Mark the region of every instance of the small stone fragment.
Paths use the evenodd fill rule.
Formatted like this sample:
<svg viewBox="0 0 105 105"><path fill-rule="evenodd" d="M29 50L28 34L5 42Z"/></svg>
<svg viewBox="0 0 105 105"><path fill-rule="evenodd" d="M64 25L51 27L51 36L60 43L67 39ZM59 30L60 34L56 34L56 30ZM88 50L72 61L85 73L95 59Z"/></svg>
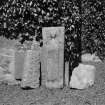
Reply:
<svg viewBox="0 0 105 105"><path fill-rule="evenodd" d="M81 89L85 89L93 85L95 80L95 73L96 69L95 66L91 65L79 64L79 66L75 68L74 69L71 77L70 86L72 88Z"/></svg>

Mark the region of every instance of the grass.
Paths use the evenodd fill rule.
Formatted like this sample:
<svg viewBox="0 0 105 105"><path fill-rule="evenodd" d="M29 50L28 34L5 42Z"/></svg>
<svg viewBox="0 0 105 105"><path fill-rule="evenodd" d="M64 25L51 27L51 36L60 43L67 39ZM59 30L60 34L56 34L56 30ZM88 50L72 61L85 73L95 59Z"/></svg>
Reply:
<svg viewBox="0 0 105 105"><path fill-rule="evenodd" d="M22 89L18 86L9 86L5 84L1 84L0 87L0 105L105 105L105 65L104 65L105 63L92 63L88 62L88 64L94 64L96 67L97 68L96 73L96 78L94 86L84 90L78 90L72 89L65 87L62 89L48 89L44 87L41 87L36 89L24 90Z"/></svg>

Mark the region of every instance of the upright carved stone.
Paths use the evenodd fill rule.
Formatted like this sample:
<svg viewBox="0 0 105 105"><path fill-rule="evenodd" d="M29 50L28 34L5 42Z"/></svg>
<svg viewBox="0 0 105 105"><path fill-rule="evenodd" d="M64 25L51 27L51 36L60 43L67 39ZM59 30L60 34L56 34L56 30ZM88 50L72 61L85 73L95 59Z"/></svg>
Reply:
<svg viewBox="0 0 105 105"><path fill-rule="evenodd" d="M15 53L14 49L10 49L2 48L0 50L0 81L7 81L13 83L15 82Z"/></svg>
<svg viewBox="0 0 105 105"><path fill-rule="evenodd" d="M21 80L22 78L23 71L24 67L25 58L26 54L26 52L22 50L16 50L15 53L15 71L16 69L15 73L15 77L17 80Z"/></svg>
<svg viewBox="0 0 105 105"><path fill-rule="evenodd" d="M21 87L28 87L35 88L39 87L39 85L40 81L39 83L40 75L40 45L39 47L38 43L35 42L34 44L36 45L33 45L32 49L26 51L26 55L24 65L24 69L22 78Z"/></svg>
<svg viewBox="0 0 105 105"><path fill-rule="evenodd" d="M42 57L41 58L42 61L41 62L42 78L42 85L45 85L46 87L53 88L59 88L63 87L63 79L64 63L64 27L46 27L42 29L43 39Z"/></svg>
<svg viewBox="0 0 105 105"><path fill-rule="evenodd" d="M17 43L15 45L15 63L16 67L15 65L16 72L15 73L15 77L17 80L21 80L22 78L24 67L24 63L26 59L27 51L27 50L32 48L31 47L32 43L31 45L32 42L27 42L27 41L23 43L25 44L21 44L21 43L17 41Z"/></svg>
<svg viewBox="0 0 105 105"><path fill-rule="evenodd" d="M16 59L15 58L15 54L16 50L15 49L15 45L17 41L15 40L8 39L4 37L1 36L0 39L0 74L1 76L1 73L3 78L1 79L0 80L2 80L4 78L4 80L7 80L8 84L17 84L17 81L15 81L15 76L16 71L15 67L16 69L15 63L16 65L15 61Z"/></svg>

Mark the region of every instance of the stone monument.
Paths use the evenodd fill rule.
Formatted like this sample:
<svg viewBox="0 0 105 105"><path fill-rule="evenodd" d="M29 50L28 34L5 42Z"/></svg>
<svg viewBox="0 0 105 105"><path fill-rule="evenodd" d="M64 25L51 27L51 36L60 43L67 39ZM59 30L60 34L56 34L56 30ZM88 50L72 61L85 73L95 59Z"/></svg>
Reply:
<svg viewBox="0 0 105 105"><path fill-rule="evenodd" d="M15 50L14 45L15 47L16 40L14 40L8 39L2 36L0 38L0 81L4 82L4 81L9 84L17 84L16 80L15 79Z"/></svg>
<svg viewBox="0 0 105 105"><path fill-rule="evenodd" d="M96 67L94 65L84 64L80 63L79 66L75 67L72 74L70 82L70 87L72 88L81 89L85 89L90 87L94 85L95 81L95 77Z"/></svg>
<svg viewBox="0 0 105 105"><path fill-rule="evenodd" d="M42 85L43 85L49 88L62 88L63 86L64 79L63 81L64 73L64 27L45 27L42 29L43 41L43 45L41 57L41 64L42 80Z"/></svg>
<svg viewBox="0 0 105 105"><path fill-rule="evenodd" d="M25 88L26 87L35 88L39 87L40 79L39 81L40 77L40 47L38 43L39 42L34 41L32 45L31 49L26 51L26 55L25 59L23 72L22 77L21 87Z"/></svg>
<svg viewBox="0 0 105 105"><path fill-rule="evenodd" d="M14 49L10 49L2 48L0 50L0 81L8 81L8 83L11 82L11 83L15 82L15 53Z"/></svg>
<svg viewBox="0 0 105 105"><path fill-rule="evenodd" d="M15 51L15 76L16 80L21 80L22 78L22 77L24 66L25 59L26 53L27 52L21 49L18 50L17 48Z"/></svg>

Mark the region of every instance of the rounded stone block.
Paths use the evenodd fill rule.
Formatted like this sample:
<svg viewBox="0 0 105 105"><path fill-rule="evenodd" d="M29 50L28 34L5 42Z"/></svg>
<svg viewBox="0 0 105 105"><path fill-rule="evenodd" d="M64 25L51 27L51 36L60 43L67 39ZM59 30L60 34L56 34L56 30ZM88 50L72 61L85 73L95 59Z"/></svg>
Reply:
<svg viewBox="0 0 105 105"><path fill-rule="evenodd" d="M71 77L70 84L71 89L72 88L81 89L85 89L93 85L94 85L95 77L95 73L96 69L95 66L91 65L81 64L79 64L79 66L75 68L74 69Z"/></svg>

